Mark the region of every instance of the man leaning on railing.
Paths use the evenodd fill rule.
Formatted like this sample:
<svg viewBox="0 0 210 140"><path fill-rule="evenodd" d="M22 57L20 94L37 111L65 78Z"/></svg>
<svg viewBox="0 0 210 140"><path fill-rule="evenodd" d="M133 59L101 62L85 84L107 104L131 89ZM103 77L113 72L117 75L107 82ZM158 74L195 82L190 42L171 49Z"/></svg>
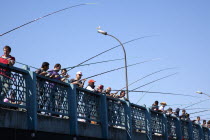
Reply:
<svg viewBox="0 0 210 140"><path fill-rule="evenodd" d="M4 97L5 99L9 93L9 89L11 84L9 83L11 78L11 71L7 70L9 69L4 68L0 68L0 101L3 101ZM13 66L15 63L15 57L14 57L10 55L11 51L11 47L7 46L6 45L3 49L4 53L0 58L0 63L5 64L11 66Z"/></svg>

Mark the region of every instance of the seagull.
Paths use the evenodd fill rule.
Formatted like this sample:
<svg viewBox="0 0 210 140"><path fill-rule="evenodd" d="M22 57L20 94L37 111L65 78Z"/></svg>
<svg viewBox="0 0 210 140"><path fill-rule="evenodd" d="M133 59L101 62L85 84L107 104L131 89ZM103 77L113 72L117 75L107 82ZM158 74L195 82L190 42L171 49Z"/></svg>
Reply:
<svg viewBox="0 0 210 140"><path fill-rule="evenodd" d="M100 30L102 28L99 26L95 29Z"/></svg>

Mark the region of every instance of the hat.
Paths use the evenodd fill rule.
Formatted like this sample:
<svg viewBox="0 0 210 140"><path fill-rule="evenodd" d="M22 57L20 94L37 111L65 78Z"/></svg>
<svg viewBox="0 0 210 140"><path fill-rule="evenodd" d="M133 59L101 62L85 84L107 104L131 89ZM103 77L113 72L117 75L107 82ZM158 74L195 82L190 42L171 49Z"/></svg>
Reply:
<svg viewBox="0 0 210 140"><path fill-rule="evenodd" d="M82 75L82 73L83 72L79 71L75 74L79 74Z"/></svg>
<svg viewBox="0 0 210 140"><path fill-rule="evenodd" d="M159 104L163 105L167 105L166 102L162 102Z"/></svg>
<svg viewBox="0 0 210 140"><path fill-rule="evenodd" d="M104 86L103 85L99 85L98 87L99 89L103 89Z"/></svg>
<svg viewBox="0 0 210 140"><path fill-rule="evenodd" d="M92 79L91 79L87 82L90 83L97 82L95 81Z"/></svg>

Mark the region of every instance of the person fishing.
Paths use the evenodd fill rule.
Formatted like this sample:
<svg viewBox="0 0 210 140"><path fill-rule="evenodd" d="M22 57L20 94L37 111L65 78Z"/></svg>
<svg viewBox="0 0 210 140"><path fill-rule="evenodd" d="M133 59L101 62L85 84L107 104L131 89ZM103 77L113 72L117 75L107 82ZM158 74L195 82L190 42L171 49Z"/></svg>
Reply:
<svg viewBox="0 0 210 140"><path fill-rule="evenodd" d="M11 71L6 68L0 68L0 101L4 101L3 100L7 95L11 86L11 84L10 83L12 78L11 77ZM9 46L5 46L3 49L4 54L0 57L0 63L5 64L11 66L13 66L15 63L15 57L14 57L10 55L11 51L11 47Z"/></svg>
<svg viewBox="0 0 210 140"><path fill-rule="evenodd" d="M86 89L91 91L94 92L95 92L95 83L96 81L92 79L91 78L88 82L88 87L87 85Z"/></svg>
<svg viewBox="0 0 210 140"><path fill-rule="evenodd" d="M81 88L83 88L84 84L86 80L87 79L81 79L82 77L83 76L81 71L78 71L76 74L76 78L75 79L71 79L70 82L72 84L74 84Z"/></svg>

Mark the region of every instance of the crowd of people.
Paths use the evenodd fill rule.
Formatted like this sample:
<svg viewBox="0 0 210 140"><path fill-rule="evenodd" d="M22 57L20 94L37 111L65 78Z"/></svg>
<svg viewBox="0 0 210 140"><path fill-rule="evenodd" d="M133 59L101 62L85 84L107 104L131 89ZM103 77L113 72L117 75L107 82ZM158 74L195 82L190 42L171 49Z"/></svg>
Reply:
<svg viewBox="0 0 210 140"><path fill-rule="evenodd" d="M161 102L159 107L159 103L160 102L156 101L152 104L151 109L151 110L164 113L165 114L169 116L177 117L183 120L185 120L192 121L192 122L203 126L206 127L210 128L210 119L208 122L205 120L204 119L202 124L200 117L201 116L196 116L198 117L194 120L191 120L190 118L190 114L185 111L187 110L183 109L177 108L176 109L173 113L173 109L170 107L167 109L164 108L168 105L167 104L166 102ZM180 110L182 110L182 112L180 115Z"/></svg>
<svg viewBox="0 0 210 140"><path fill-rule="evenodd" d="M60 81L69 83L74 84L81 88L84 88L92 92L97 93L103 94L110 97L117 98L121 100L128 100L125 96L126 92L123 90L121 90L119 96L118 93L120 91L114 92L116 93L111 93L112 90L111 87L106 87L108 88L104 89L104 85L101 85L95 86L96 81L92 79L88 80L88 84L85 88L84 86L86 81L86 79L82 79L83 73L80 71L77 72L75 78L69 80L70 76L67 72L67 69L61 69L61 64L55 64L53 69L49 71L49 65L51 65L47 62L43 62L40 68L35 71L36 74L43 76ZM5 82L11 75L11 71L10 73L7 69L0 68L0 85L4 86L4 88L0 88L0 99L1 101L13 103L14 94L11 93L9 98L6 94L8 93L9 89L9 83ZM178 117L185 120L190 120L190 114L186 113L186 109L182 109L182 113L183 114L179 115L180 110L178 107L173 113L173 109L169 107L167 110L165 110L166 102L161 102L159 107L159 103L160 102L156 101L152 104L151 110L161 112L166 114L166 115ZM15 57L14 57L10 55L11 51L11 47L7 46L6 45L3 49L4 53L0 58L0 63L10 65L8 66L13 66L15 63ZM203 120L203 121L202 125L201 123L199 115L196 120L191 120L196 123L204 126L210 128L210 119L209 121ZM62 71L61 72L61 73L58 72Z"/></svg>
<svg viewBox="0 0 210 140"><path fill-rule="evenodd" d="M43 62L40 68L35 71L36 74L43 76L60 81L69 83L74 84L81 88L84 88L91 91L95 93L99 93L104 94L107 96L113 97L114 98L118 98L122 100L129 100L125 97L125 93L126 94L124 90L121 90L119 96L118 93L120 91L113 93L111 93L111 87L106 87L108 88L104 89L104 85L101 85L95 86L96 81L92 79L91 78L88 82L88 84L85 88L84 85L87 79L82 79L83 74L81 73L83 72L79 71L76 73L76 77L72 79L69 79L70 77L67 72L67 69L64 68L64 69L61 68L61 64L58 63L53 66L55 67L51 70L49 70L49 68L50 64L47 62ZM2 90L6 90L1 92L0 100L5 100L3 101L8 102L9 100L5 98L6 96L6 92L7 94L9 89L9 85L7 82L2 82L7 80L7 78L11 76L11 73L7 71L9 70L4 69L0 69L0 79L2 83L4 83L4 88L0 89ZM8 66L13 66L15 63L15 57L14 57L10 55L11 51L11 47L9 46L5 46L3 49L4 53L0 58L0 63L10 65Z"/></svg>

